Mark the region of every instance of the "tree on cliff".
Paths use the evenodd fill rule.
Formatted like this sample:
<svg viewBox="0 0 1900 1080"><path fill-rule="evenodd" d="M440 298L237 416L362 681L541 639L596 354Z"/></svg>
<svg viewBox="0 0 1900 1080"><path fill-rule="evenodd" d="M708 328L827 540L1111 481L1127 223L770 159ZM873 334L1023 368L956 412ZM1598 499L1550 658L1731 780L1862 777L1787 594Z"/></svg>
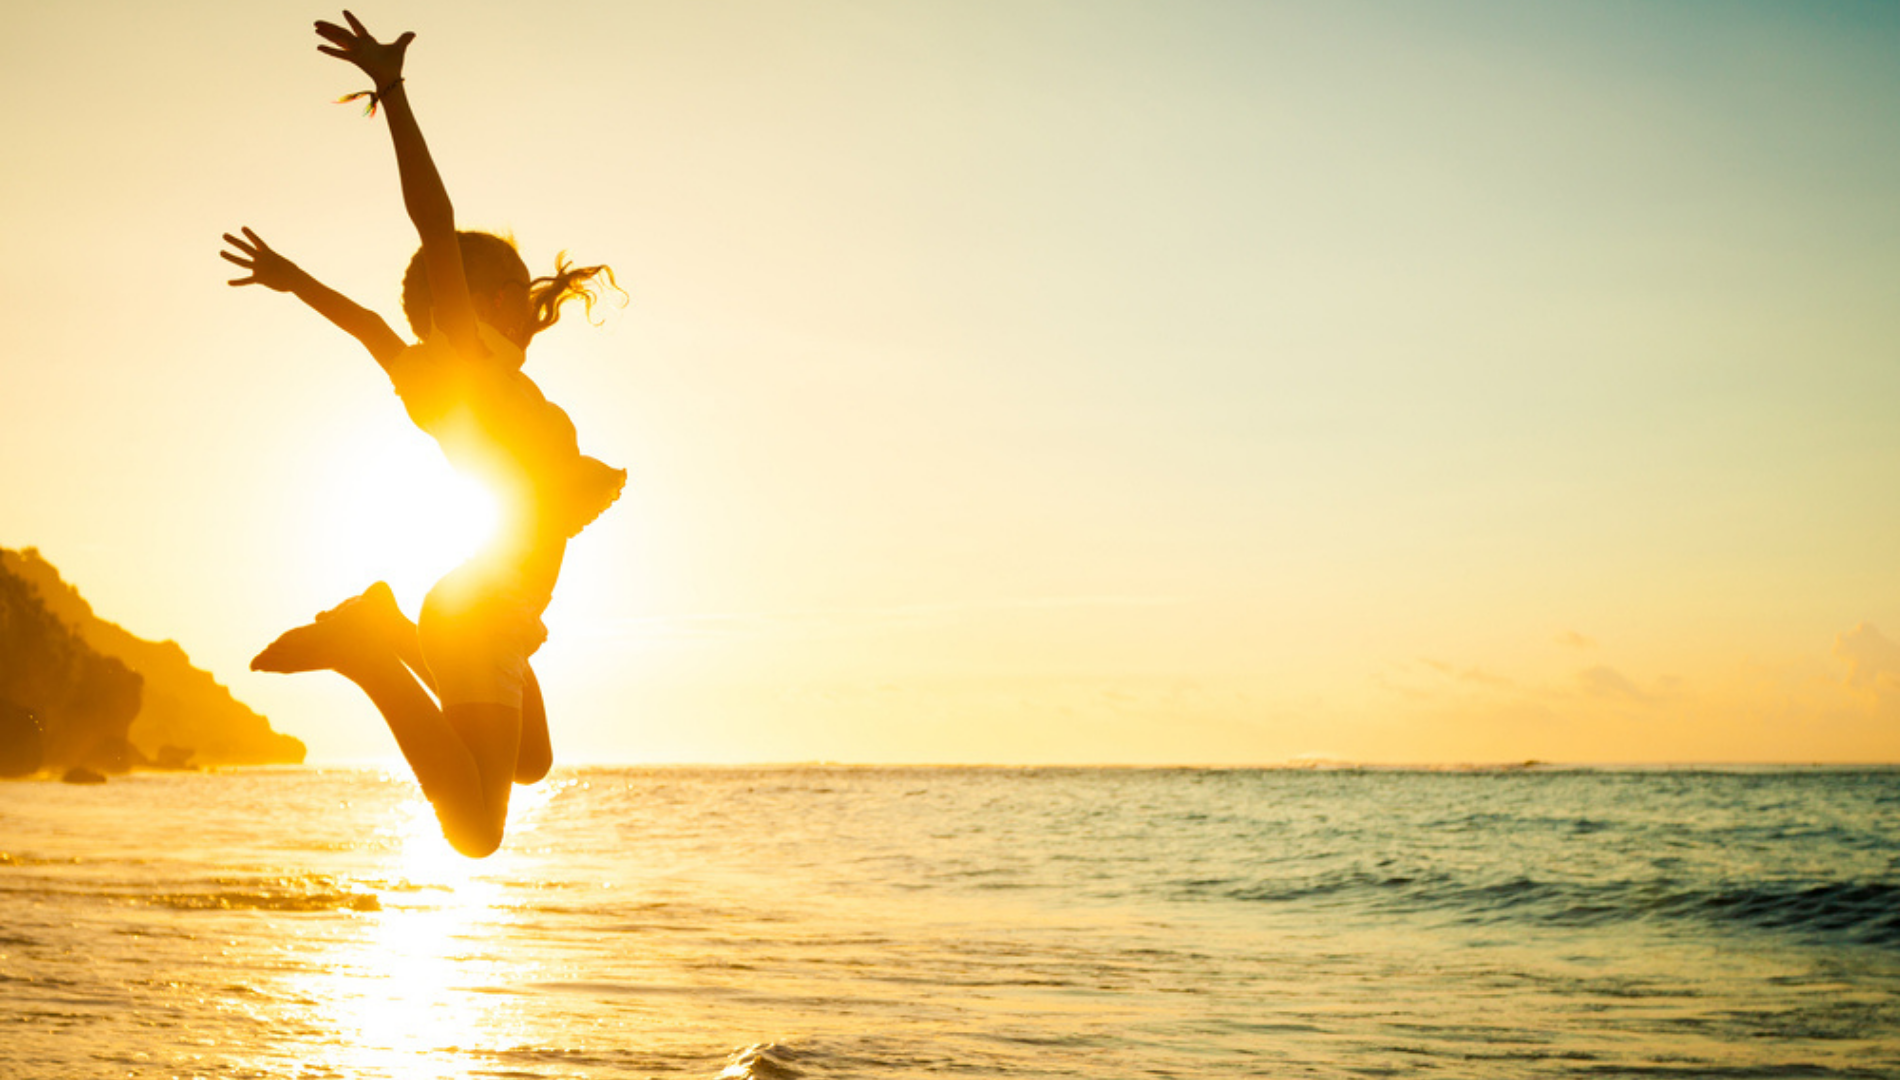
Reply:
<svg viewBox="0 0 1900 1080"><path fill-rule="evenodd" d="M126 734L140 707L142 678L121 662L92 650L46 608L28 582L0 568L0 700L13 707L7 711L27 710L39 717L40 767L79 765L121 772L140 760Z"/></svg>
<svg viewBox="0 0 1900 1080"><path fill-rule="evenodd" d="M174 758L185 751L196 764L265 764L302 762L306 750L299 740L272 730L267 719L235 699L210 673L193 666L184 650L174 641L148 641L96 616L90 604L33 548L15 551L0 548L0 580L18 584L75 648L116 665L143 682L143 695L133 692L133 715L119 735L147 759ZM51 725L51 715L31 701L15 696L16 704L39 711L43 724ZM0 666L14 667L12 643L8 643ZM0 676L0 697L8 696L4 674ZM27 679L52 677L28 674ZM49 765L54 763L49 742Z"/></svg>

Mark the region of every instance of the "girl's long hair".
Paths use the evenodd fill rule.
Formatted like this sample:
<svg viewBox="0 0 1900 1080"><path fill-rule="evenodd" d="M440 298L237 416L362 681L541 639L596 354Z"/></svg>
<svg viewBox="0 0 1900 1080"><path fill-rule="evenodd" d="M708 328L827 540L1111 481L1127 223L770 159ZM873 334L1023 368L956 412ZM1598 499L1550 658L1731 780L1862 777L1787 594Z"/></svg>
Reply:
<svg viewBox="0 0 1900 1080"><path fill-rule="evenodd" d="M563 304L578 298L591 322L594 306L608 287L626 297L608 265L574 266L564 251L557 255L554 274L529 281L529 298L533 314L533 333L539 333L558 322ZM469 290L472 296L490 292L513 278L528 278L527 268L511 240L488 232L460 230L457 234ZM410 327L418 338L424 337L433 329L433 300L423 255L419 249L408 264L402 283L402 306Z"/></svg>
<svg viewBox="0 0 1900 1080"><path fill-rule="evenodd" d="M601 297L603 290L600 279L604 277L607 286L625 298L626 294L618 285L611 268L607 265L575 266L569 262L566 251L556 255L555 272L551 275L533 279L530 283L529 292L536 334L550 327L559 320L562 305L569 300L579 298L583 304L584 315L591 321L595 304Z"/></svg>

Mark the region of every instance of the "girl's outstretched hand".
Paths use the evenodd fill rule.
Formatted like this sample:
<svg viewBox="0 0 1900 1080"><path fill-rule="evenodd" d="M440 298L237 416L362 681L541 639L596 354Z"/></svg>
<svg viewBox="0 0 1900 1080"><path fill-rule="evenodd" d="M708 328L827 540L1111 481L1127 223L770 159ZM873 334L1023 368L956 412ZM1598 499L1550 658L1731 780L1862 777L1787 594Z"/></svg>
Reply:
<svg viewBox="0 0 1900 1080"><path fill-rule="evenodd" d="M316 33L331 44L318 46L318 51L350 62L363 71L372 81L377 92L384 92L401 77L406 49L415 36L414 32L406 32L392 42L386 43L376 41L360 21L346 9L343 14L347 27L324 21L315 22Z"/></svg>
<svg viewBox="0 0 1900 1080"><path fill-rule="evenodd" d="M221 251L220 255L226 260L248 271L249 277L228 280L231 286L258 285L280 292L292 291L304 273L293 263L272 249L248 227L241 228L245 240L228 233L222 235L224 242L238 252Z"/></svg>

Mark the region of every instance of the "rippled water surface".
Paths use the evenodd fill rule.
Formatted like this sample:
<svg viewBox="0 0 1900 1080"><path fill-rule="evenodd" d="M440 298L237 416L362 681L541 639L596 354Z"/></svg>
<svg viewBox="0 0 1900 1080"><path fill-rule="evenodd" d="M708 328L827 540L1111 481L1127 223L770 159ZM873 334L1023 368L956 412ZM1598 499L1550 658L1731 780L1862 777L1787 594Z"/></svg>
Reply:
<svg viewBox="0 0 1900 1080"><path fill-rule="evenodd" d="M450 854L408 780L368 769L134 775L94 789L33 782L0 783L0 1076L510 1077L1181 1076L1567 1076L1900 1077L1900 771L1442 771L803 769L585 769L521 790L507 847L482 863Z"/></svg>

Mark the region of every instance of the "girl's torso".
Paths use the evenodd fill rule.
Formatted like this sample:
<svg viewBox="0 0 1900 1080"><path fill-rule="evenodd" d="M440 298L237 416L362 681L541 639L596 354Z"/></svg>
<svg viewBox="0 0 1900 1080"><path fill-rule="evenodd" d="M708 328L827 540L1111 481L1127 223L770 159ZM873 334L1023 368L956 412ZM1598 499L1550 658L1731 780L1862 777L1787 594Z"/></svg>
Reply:
<svg viewBox="0 0 1900 1080"><path fill-rule="evenodd" d="M487 484L503 503L504 532L571 537L619 497L626 473L580 453L575 427L565 411L551 403L521 368L524 351L486 324L477 324L488 355L474 358L438 334L404 350L386 368L410 418L437 441L453 467Z"/></svg>

